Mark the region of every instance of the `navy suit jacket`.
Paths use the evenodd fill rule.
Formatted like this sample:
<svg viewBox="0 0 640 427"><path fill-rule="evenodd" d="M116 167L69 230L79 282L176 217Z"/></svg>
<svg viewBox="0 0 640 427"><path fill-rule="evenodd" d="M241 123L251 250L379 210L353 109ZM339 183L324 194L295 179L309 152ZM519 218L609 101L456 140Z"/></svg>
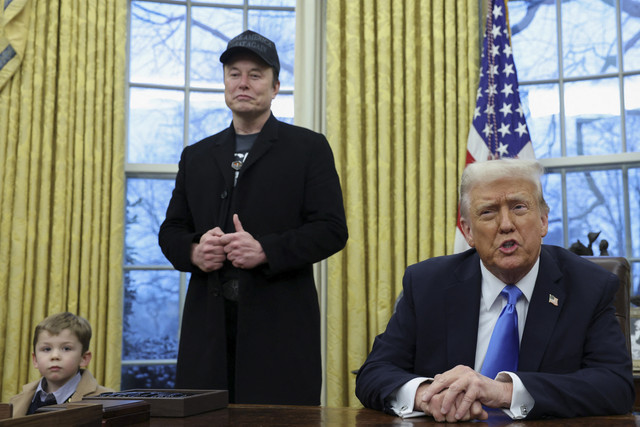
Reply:
<svg viewBox="0 0 640 427"><path fill-rule="evenodd" d="M632 373L632 364L622 331L615 316L613 301L619 282L616 276L591 262L559 247L542 245L539 272L530 303L520 348L519 366L516 373L536 403L526 418L553 417L569 417L627 413L631 410L635 396ZM356 382L356 395L366 407L390 412L387 396L416 376L432 377L459 365L474 367L482 280L479 256L474 248L460 254L433 258L408 267L403 280L404 295L384 332L375 339L372 351L359 372ZM549 302L550 294L557 298L557 306Z"/></svg>

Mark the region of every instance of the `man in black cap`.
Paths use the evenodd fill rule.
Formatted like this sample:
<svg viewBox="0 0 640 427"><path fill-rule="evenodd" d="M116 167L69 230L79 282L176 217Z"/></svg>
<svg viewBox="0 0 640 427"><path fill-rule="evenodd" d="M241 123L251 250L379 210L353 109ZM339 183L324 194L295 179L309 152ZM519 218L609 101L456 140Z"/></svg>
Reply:
<svg viewBox="0 0 640 427"><path fill-rule="evenodd" d="M192 273L184 308L178 358L176 388L228 389L231 403L319 405L322 379L320 347L320 321L318 301L312 270L313 264L341 250L348 237L340 184L329 144L323 135L278 121L271 112L271 102L278 93L280 64L274 42L252 31L246 31L231 40L220 58L224 70L225 100L234 117L230 127L184 149L180 161L175 186L158 238L163 252L176 269Z"/></svg>

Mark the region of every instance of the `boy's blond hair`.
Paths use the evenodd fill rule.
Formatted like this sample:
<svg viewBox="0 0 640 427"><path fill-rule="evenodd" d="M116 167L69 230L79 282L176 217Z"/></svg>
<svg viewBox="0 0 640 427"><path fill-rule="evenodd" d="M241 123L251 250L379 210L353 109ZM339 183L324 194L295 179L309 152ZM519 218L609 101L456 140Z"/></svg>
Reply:
<svg viewBox="0 0 640 427"><path fill-rule="evenodd" d="M34 353L36 350L36 345L41 332L46 331L53 335L58 335L65 329L70 330L78 339L82 345L82 354L86 353L89 349L90 340L92 335L91 327L88 321L84 318L69 312L63 312L55 314L49 316L43 320L36 326L33 339Z"/></svg>

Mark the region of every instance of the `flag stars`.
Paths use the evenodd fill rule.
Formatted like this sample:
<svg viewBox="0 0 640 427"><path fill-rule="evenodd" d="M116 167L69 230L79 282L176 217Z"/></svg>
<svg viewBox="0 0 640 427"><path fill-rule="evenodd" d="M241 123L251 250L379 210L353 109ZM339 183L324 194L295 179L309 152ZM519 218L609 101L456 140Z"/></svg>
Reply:
<svg viewBox="0 0 640 427"><path fill-rule="evenodd" d="M507 156L508 154L508 145L507 145L503 143L499 143L499 145L496 150L496 151L499 155L499 157Z"/></svg>
<svg viewBox="0 0 640 427"><path fill-rule="evenodd" d="M497 94L497 85L495 84L491 84L490 86L489 84L486 90L487 93L490 97Z"/></svg>
<svg viewBox="0 0 640 427"><path fill-rule="evenodd" d="M510 44L506 44L503 50L503 54L508 58L512 55L512 48Z"/></svg>
<svg viewBox="0 0 640 427"><path fill-rule="evenodd" d="M504 118L505 117L509 114L512 114L512 109L511 111L512 105L512 104L503 103L503 105L499 111L503 114Z"/></svg>
<svg viewBox="0 0 640 427"><path fill-rule="evenodd" d="M496 57L494 56L499 55L499 46L494 44L491 47L491 53L492 57Z"/></svg>
<svg viewBox="0 0 640 427"><path fill-rule="evenodd" d="M481 115L480 111L480 107L476 107L474 111L474 115L473 117L474 119L480 116Z"/></svg>
<svg viewBox="0 0 640 427"><path fill-rule="evenodd" d="M487 106L485 110L485 114L490 115L495 115L495 110L494 105L490 104L487 104Z"/></svg>
<svg viewBox="0 0 640 427"><path fill-rule="evenodd" d="M520 104L519 102L518 107L515 111L518 113L519 113L520 117L522 117L524 116L524 112L521 102Z"/></svg>
<svg viewBox="0 0 640 427"><path fill-rule="evenodd" d="M501 135L504 138L506 134L511 134L511 132L507 123L502 123L498 131Z"/></svg>
<svg viewBox="0 0 640 427"><path fill-rule="evenodd" d="M506 64L503 70L504 75L508 78L510 75L515 73L514 68L514 64L510 63L512 64Z"/></svg>
<svg viewBox="0 0 640 427"><path fill-rule="evenodd" d="M494 17L494 19L496 19L501 16L502 16L502 10L501 6L496 5L495 4L492 12Z"/></svg>
<svg viewBox="0 0 640 427"><path fill-rule="evenodd" d="M505 97L510 95L514 93L512 88L513 86L513 84L505 84L502 90L501 91L504 95Z"/></svg>
<svg viewBox="0 0 640 427"><path fill-rule="evenodd" d="M494 65L490 65L490 74L493 75L498 75L499 73L498 68L500 67L496 64Z"/></svg>
<svg viewBox="0 0 640 427"><path fill-rule="evenodd" d="M486 123L484 129L482 130L483 134L484 132L485 138L488 138L493 132L489 123Z"/></svg>
<svg viewBox="0 0 640 427"><path fill-rule="evenodd" d="M491 30L493 37L496 38L500 36L502 31L501 27L499 26L493 26Z"/></svg>
<svg viewBox="0 0 640 427"><path fill-rule="evenodd" d="M528 133L526 128L526 124L523 122L521 122L515 130L515 133L516 131L521 138L523 134Z"/></svg>

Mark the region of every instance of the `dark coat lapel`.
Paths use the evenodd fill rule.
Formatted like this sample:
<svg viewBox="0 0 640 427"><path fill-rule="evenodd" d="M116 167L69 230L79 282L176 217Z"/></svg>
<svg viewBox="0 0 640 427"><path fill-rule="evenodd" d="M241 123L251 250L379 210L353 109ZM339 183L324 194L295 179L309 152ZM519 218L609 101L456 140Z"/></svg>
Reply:
<svg viewBox="0 0 640 427"><path fill-rule="evenodd" d="M215 164L224 178L225 182L225 189L232 189L234 175L231 166L235 149L235 132L232 125L222 133L220 138L213 147L212 158L212 164Z"/></svg>
<svg viewBox="0 0 640 427"><path fill-rule="evenodd" d="M540 266L532 298L530 302L521 344L519 360L519 370L526 371L537 371L547 347L551 332L555 327L565 299L565 289L561 282L562 274L555 261L545 250L544 245L541 254ZM557 306L550 302L550 296L557 297Z"/></svg>
<svg viewBox="0 0 640 427"><path fill-rule="evenodd" d="M250 151L245 163L240 172L240 177L261 157L270 149L274 140L277 139L277 130L278 122L272 114L265 124L262 130L258 136L254 145Z"/></svg>
<svg viewBox="0 0 640 427"><path fill-rule="evenodd" d="M473 367L475 363L475 359L481 292L481 274L479 258L477 254L468 258L455 272L456 281L446 289L445 294L446 313L448 329L447 334L448 339L447 352L447 358L452 366L461 364Z"/></svg>

